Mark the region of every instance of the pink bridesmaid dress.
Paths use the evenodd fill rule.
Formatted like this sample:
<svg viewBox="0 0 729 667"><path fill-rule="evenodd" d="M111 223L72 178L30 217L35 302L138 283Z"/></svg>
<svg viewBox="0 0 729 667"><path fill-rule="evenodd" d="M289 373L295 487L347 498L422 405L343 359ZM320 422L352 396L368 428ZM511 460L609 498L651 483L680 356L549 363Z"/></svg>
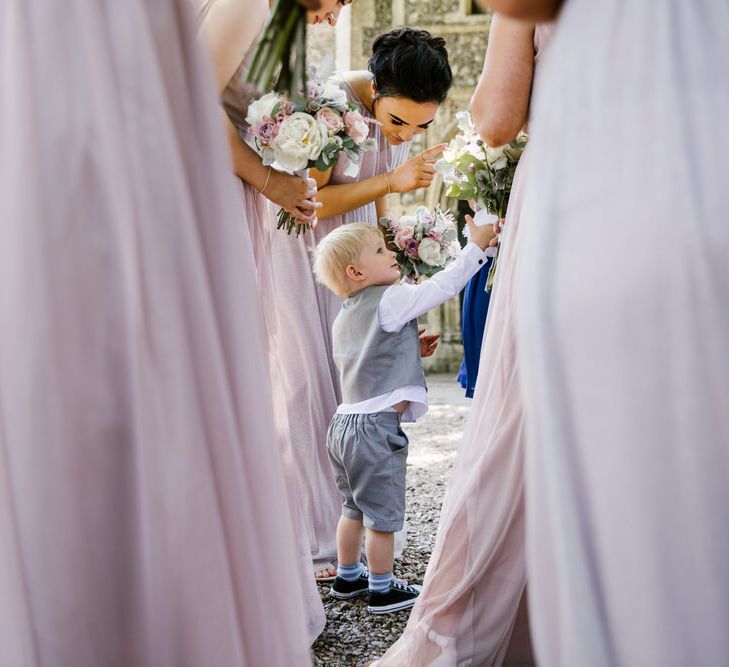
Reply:
<svg viewBox="0 0 729 667"><path fill-rule="evenodd" d="M284 390L295 461L301 480L299 501L305 517L314 569L324 568L336 559L336 527L341 511L342 499L335 485L326 450L326 431L341 399L338 374L331 356L331 326L341 304L341 299L314 280L311 254L316 245L328 232L341 225L357 221L377 223L376 205L372 202L355 210L329 218L319 220L315 229L298 238L279 231L273 237L272 250L275 284L275 303L283 336L278 351L284 382ZM353 175L347 175L345 160L341 160L334 168L330 183L335 184L355 182L392 170L406 160L411 143L394 146L388 144L373 118L348 84L341 82L349 98L357 105L364 116L371 121L370 137L377 141L377 150L364 153L360 169Z"/></svg>
<svg viewBox="0 0 729 667"><path fill-rule="evenodd" d="M0 282L0 664L9 666L112 667L307 665L310 661L303 605L299 597L294 538L279 455L275 448L271 396L265 379L264 344L249 233L229 176L229 163L209 67L203 66L189 9L181 0L101 0L95 3L50 3L37 0L5 0L0 7Z"/></svg>
<svg viewBox="0 0 729 667"><path fill-rule="evenodd" d="M522 389L518 374L519 361L514 332L514 276L519 259L519 241L524 191L531 175L529 147L518 165L501 243L497 275L486 326L473 402L444 502L434 550L426 572L423 589L401 638L376 662L377 667L413 665L434 667L520 665L532 665L524 592L526 583L523 450L524 442L524 419ZM549 38L550 27L539 24L534 34L535 74L538 79L540 54Z"/></svg>
<svg viewBox="0 0 729 667"><path fill-rule="evenodd" d="M524 205L517 330L527 411L526 478L529 598L536 655L542 667L672 667L729 665L729 251L727 156L729 152L729 6L725 0L603 0L567 0L562 10L535 95L531 163L534 175Z"/></svg>
<svg viewBox="0 0 729 667"><path fill-rule="evenodd" d="M296 532L297 552L297 569L302 597L307 611L308 640L313 643L325 627L326 619L323 603L311 574L311 558L305 520L299 501L301 494L299 476L292 449L293 438L289 426L283 381L282 359L278 351L282 345L288 344L280 324L276 304L279 298L275 293L272 254L272 236L279 233L271 219L268 200L253 187L236 176L232 176L241 201L241 224L247 225L254 258L258 300L264 327L264 334L269 375L260 378L261 384L271 384L274 400L275 438L283 463L290 511ZM225 89L226 110L243 137L249 129L242 120L247 115L243 105L245 78L254 50L250 49ZM202 22L210 8L217 0L194 0L198 8L198 21ZM265 562L261 562L258 570L273 572Z"/></svg>

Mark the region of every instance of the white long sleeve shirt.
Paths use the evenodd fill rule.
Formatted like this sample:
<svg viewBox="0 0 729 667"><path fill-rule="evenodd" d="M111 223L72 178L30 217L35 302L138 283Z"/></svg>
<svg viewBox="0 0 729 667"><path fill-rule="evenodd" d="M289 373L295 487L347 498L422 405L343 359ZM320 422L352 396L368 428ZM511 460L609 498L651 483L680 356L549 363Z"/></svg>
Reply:
<svg viewBox="0 0 729 667"><path fill-rule="evenodd" d="M387 332L397 332L409 322L456 295L464 288L468 281L485 263L486 255L476 244L469 242L462 250L458 257L446 268L420 284L410 284L404 283L393 285L384 292L378 308L378 316L380 327ZM408 401L409 405L402 415L402 421L414 422L427 412L427 391L423 386L407 385L382 395L356 403L348 404L340 404L337 410L337 414L369 414L383 411L402 401Z"/></svg>

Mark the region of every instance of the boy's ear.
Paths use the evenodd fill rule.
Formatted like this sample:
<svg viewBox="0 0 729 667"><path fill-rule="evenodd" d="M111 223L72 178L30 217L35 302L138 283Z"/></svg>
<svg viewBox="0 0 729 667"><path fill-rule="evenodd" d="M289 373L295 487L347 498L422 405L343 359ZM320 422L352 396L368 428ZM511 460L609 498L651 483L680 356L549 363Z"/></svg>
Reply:
<svg viewBox="0 0 729 667"><path fill-rule="evenodd" d="M346 267L345 271L347 278L354 282L358 282L364 280L364 274L354 265L351 264Z"/></svg>

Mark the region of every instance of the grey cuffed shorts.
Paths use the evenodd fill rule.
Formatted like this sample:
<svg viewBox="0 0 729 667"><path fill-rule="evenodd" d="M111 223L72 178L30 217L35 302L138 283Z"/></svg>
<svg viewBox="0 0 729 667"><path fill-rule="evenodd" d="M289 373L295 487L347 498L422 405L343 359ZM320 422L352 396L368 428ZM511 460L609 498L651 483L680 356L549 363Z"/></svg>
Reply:
<svg viewBox="0 0 729 667"><path fill-rule="evenodd" d="M338 488L345 499L342 510L344 516L354 519L361 519L366 528L384 532L397 532L403 528L405 511L405 488L408 439L400 427L400 413L388 411L370 414L336 414L330 423L327 435L327 448L330 462Z"/></svg>

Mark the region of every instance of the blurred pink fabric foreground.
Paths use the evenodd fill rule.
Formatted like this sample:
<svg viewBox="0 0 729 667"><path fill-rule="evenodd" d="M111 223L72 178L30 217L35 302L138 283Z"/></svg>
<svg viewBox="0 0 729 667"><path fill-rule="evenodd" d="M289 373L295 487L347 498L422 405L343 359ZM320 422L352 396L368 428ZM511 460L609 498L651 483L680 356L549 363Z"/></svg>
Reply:
<svg viewBox="0 0 729 667"><path fill-rule="evenodd" d="M729 665L729 318L729 195L726 160L729 153L729 7L725 0L604 0L567 0L558 22L535 97L530 183L524 206L519 284L518 337L527 402L527 532L530 611L537 660L542 667L568 667Z"/></svg>
<svg viewBox="0 0 729 667"><path fill-rule="evenodd" d="M309 642L313 643L325 627L326 619L322 600L311 572L311 559L308 524L309 517L304 514L300 498L308 496L302 489L301 468L294 456L293 439L287 407L283 360L280 350L290 344L290 339L297 333L284 330L281 325L277 305L280 298L275 289L273 252L272 248L273 236L284 233L277 230L269 208L270 202L251 186L232 174L240 199L240 224L247 226L254 258L258 300L261 307L267 363L271 378L260 378L261 384L270 383L274 400L275 442L279 450L283 464L290 515L294 524L297 552L297 581L305 604ZM248 95L244 93L245 78L254 52L252 47L225 88L223 93L231 120L244 138L248 127L242 119L246 117ZM191 0L197 13L197 20L200 25L212 6L222 0ZM263 571L269 569L263 561L260 565Z"/></svg>
<svg viewBox="0 0 729 667"><path fill-rule="evenodd" d="M0 8L0 379L0 665L46 665L66 667L200 665L305 665L309 662L303 605L297 595L294 539L274 434L250 245L232 183L209 70L201 65L192 22L179 1L108 0L90 4L6 0Z"/></svg>
<svg viewBox="0 0 729 667"><path fill-rule="evenodd" d="M402 636L375 665L379 667L409 665L441 667L460 665L498 666L503 664L525 666L532 664L526 608L523 599L526 582L523 451L523 398L519 377L513 313L515 269L518 263L520 222L524 190L533 174L529 166L530 152L528 147L518 166L501 243L497 275L488 316L474 398L443 506L434 550L427 569L423 589ZM539 70L539 54L546 44L551 28L542 24L535 29L535 76Z"/></svg>
<svg viewBox="0 0 729 667"><path fill-rule="evenodd" d="M270 307L277 309L281 331L286 333L278 349L279 363L282 370L293 451L301 482L299 499L306 523L314 570L325 567L336 558L336 528L343 500L336 487L326 451L326 431L341 399L338 373L331 355L331 326L343 300L314 279L311 253L322 238L338 226L357 221L377 224L376 206L373 202L350 212L319 220L315 229L298 238L279 230L272 236L271 249L276 291ZM411 143L390 146L371 115L346 82L341 85L366 118L372 120L370 135L377 143L378 149L363 153L360 170L353 175L347 175L345 162L342 158L334 167L330 184L350 183L392 170L406 159ZM397 533L398 551L402 552L405 533ZM276 209L271 207L271 224L275 226Z"/></svg>

